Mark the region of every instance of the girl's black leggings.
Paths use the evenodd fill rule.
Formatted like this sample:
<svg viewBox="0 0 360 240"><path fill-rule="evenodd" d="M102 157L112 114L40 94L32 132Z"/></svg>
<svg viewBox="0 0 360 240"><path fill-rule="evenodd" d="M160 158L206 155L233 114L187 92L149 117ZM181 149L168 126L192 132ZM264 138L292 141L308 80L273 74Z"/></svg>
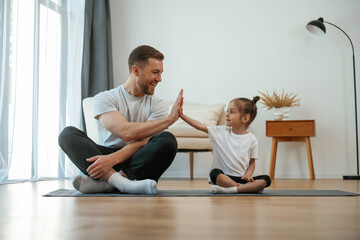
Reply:
<svg viewBox="0 0 360 240"><path fill-rule="evenodd" d="M216 184L216 180L219 174L224 174L224 173L221 169L215 168L210 172L210 178L213 184ZM259 175L261 176L257 176L253 177L254 180L258 180L260 179L265 180L267 184L266 187L269 187L271 184L271 180L269 176L267 175ZM230 175L226 175L229 177L234 181L241 184L246 184L247 182L246 180L242 180L241 177L232 176Z"/></svg>

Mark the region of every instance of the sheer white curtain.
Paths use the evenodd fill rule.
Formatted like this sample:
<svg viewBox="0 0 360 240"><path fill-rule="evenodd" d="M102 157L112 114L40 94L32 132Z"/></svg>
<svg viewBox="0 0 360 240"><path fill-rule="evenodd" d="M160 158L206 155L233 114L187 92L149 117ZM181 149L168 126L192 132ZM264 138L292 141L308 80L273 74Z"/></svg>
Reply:
<svg viewBox="0 0 360 240"><path fill-rule="evenodd" d="M1 89L0 104L1 116L0 120L1 134L0 173L0 183L24 180L33 180L70 177L79 172L61 151L58 146L58 134L65 126L70 125L81 128L81 72L84 20L84 0L69 1L63 0L4 0L2 8L1 63Z"/></svg>

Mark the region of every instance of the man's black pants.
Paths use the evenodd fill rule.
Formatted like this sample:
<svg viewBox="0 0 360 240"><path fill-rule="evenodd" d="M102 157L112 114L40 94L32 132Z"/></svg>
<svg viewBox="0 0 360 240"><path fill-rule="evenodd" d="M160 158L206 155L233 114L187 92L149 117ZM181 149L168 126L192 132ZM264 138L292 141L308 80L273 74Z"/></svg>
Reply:
<svg viewBox="0 0 360 240"><path fill-rule="evenodd" d="M175 137L169 132L162 132L151 137L146 145L137 152L128 160L122 163L116 164L113 168L117 171L121 170L132 180L152 179L158 181L161 176L171 164L175 157L177 150L177 142ZM99 145L92 140L82 131L74 127L69 126L63 129L59 136L59 144L62 149L70 159L84 174L88 175L86 170L93 162L87 162L86 159L97 155L107 155L119 150L121 148L110 148Z"/></svg>

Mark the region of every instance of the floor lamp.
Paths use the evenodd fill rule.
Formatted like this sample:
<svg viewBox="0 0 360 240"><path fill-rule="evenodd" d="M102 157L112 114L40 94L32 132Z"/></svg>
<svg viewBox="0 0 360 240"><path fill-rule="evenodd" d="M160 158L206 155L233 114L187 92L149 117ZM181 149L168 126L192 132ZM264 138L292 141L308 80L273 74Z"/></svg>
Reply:
<svg viewBox="0 0 360 240"><path fill-rule="evenodd" d="M347 179L360 180L359 169L359 159L358 138L358 131L357 112L357 108L356 87L356 82L355 61L355 57L353 44L349 36L339 27L329 22L325 21L324 21L323 17L318 19L310 22L306 25L307 30L312 33L318 36L322 36L326 34L326 28L324 24L325 23L326 23L333 26L337 28L346 35L346 36L349 40L352 48L353 58L353 68L354 88L355 108L355 117L356 137L356 141L357 171L357 175L355 175L343 176L343 179Z"/></svg>

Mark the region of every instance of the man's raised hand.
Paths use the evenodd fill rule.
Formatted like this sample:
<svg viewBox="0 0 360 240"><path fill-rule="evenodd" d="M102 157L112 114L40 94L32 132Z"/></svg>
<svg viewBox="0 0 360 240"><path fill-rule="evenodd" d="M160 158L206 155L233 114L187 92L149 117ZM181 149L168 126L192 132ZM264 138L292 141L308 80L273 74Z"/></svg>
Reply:
<svg viewBox="0 0 360 240"><path fill-rule="evenodd" d="M182 112L183 100L183 90L181 89L177 98L175 102L169 115L170 119L172 119L173 122L177 121L180 116L181 110Z"/></svg>

